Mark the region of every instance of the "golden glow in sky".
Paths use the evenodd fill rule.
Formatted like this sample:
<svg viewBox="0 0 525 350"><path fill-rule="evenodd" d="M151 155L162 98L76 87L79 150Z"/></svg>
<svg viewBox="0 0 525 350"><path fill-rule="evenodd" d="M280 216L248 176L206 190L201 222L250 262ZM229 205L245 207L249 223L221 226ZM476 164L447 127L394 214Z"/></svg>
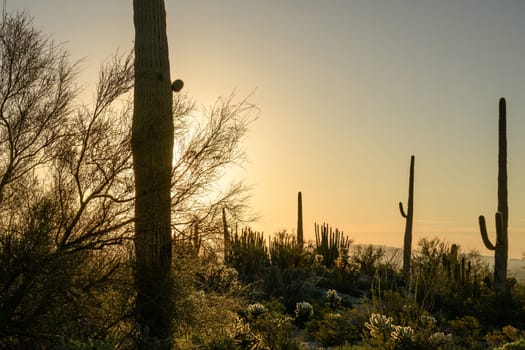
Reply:
<svg viewBox="0 0 525 350"><path fill-rule="evenodd" d="M477 224L478 215L485 214L492 240L495 234L493 218L497 203L497 114L499 97L506 97L508 120L509 226L510 256L519 258L525 250L525 60L525 1L466 0L422 1L418 0L322 1L166 0L172 73L172 78L184 78L186 92L203 105L211 105L218 96L228 96L234 88L241 97L256 91L251 101L260 108L260 118L252 127L246 143L249 162L242 173L248 183L254 184L252 207L263 218L252 227L268 234L284 229L293 233L296 223L297 191L303 191L305 237L312 240L314 223L326 222L341 229L357 242L401 246L405 222L398 211L398 201L407 201L410 154L416 156L415 182L414 239L437 236L468 249L478 249L482 255L493 255L483 247ZM80 77L88 92L96 79L99 63L118 49L122 52L133 47L132 1L7 0L8 9L28 9L37 27L68 48L73 59L85 58L81 66L86 69Z"/></svg>

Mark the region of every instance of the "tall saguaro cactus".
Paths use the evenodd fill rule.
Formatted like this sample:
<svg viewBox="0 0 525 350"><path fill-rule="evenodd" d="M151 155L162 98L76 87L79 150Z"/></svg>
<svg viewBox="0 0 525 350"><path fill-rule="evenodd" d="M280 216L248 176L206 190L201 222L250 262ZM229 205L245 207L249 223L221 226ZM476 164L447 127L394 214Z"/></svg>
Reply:
<svg viewBox="0 0 525 350"><path fill-rule="evenodd" d="M164 0L133 0L133 8L135 31L135 62L134 107L132 127L132 149L135 180L135 244L136 256L135 283L137 291L135 312L136 320L142 331L142 342L138 345L144 349L150 348L149 338L156 338L155 342L161 341L162 348L171 349L172 317L173 308L171 292L171 270L172 248L171 225L171 178L174 130L172 115L172 91L166 30L166 16Z"/></svg>
<svg viewBox="0 0 525 350"><path fill-rule="evenodd" d="M507 178L507 149L506 126L506 102L504 98L499 99L499 138L498 142L499 146L498 155L498 207L495 215L496 227L496 241L493 245L488 236L484 215L479 215L479 226L482 239L487 249L495 251L494 276L494 285L496 289L501 292L505 291L506 287L508 251L508 201Z"/></svg>
<svg viewBox="0 0 525 350"><path fill-rule="evenodd" d="M412 155L410 164L409 187L409 194L407 206L407 210L405 213L402 202L399 202L399 207L401 215L406 219L404 240L403 253L403 273L406 279L409 276L411 259L412 234L413 218L413 210L414 178L414 173L415 157L416 156Z"/></svg>
<svg viewBox="0 0 525 350"><path fill-rule="evenodd" d="M298 244L302 249L304 241L303 234L303 224L302 203L302 193L298 191L298 213L297 234L297 241Z"/></svg>

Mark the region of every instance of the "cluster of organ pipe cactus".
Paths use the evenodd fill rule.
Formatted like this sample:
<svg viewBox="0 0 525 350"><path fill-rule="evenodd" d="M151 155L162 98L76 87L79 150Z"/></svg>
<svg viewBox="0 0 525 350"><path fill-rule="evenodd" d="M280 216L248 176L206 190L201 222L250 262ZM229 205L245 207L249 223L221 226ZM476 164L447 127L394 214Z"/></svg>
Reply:
<svg viewBox="0 0 525 350"><path fill-rule="evenodd" d="M442 262L443 268L447 275L449 279L463 283L469 280L471 275L471 262L466 259L465 257L461 257L461 259L458 259L458 249L457 245L453 244L450 249L450 252L447 254L443 254L442 258Z"/></svg>
<svg viewBox="0 0 525 350"><path fill-rule="evenodd" d="M323 259L322 263L327 267L331 267L339 256L340 251L348 250L352 241L341 231L336 228L334 229L327 224L320 225L315 223L316 252L317 254L322 255Z"/></svg>
<svg viewBox="0 0 525 350"><path fill-rule="evenodd" d="M473 268L470 260L464 256L458 256L458 252L459 248L454 243L451 247L449 252L442 255L442 267L445 274L449 281L462 286L462 293L468 293L467 297L479 297L480 293L480 280L479 276Z"/></svg>

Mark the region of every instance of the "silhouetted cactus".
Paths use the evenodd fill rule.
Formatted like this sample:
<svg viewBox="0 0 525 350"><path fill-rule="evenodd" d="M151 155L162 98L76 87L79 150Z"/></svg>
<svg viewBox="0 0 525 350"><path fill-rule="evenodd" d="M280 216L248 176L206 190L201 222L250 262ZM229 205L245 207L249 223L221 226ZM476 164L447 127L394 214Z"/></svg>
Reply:
<svg viewBox="0 0 525 350"><path fill-rule="evenodd" d="M231 246L230 235L227 222L225 208L222 208L222 217L223 225L224 255L224 259L225 263L229 259L231 250Z"/></svg>
<svg viewBox="0 0 525 350"><path fill-rule="evenodd" d="M447 275L450 280L455 280L457 279L458 271L458 246L455 244L453 244L450 249L450 251L447 255L447 253L443 254L443 262L442 260L443 267L446 272Z"/></svg>
<svg viewBox="0 0 525 350"><path fill-rule="evenodd" d="M260 278L263 274L266 268L270 266L270 261L266 241L262 233L252 231L250 228L244 228L240 234L236 233L231 237L230 246L229 258L227 262L229 266L234 267L238 272L241 279L251 282Z"/></svg>
<svg viewBox="0 0 525 350"><path fill-rule="evenodd" d="M484 215L479 215L479 226L482 239L487 249L495 251L494 276L494 285L495 289L501 292L505 291L506 287L508 251L508 202L507 179L507 151L506 128L506 102L504 98L499 99L499 139L498 162L498 207L495 215L496 227L496 241L493 245L488 236Z"/></svg>
<svg viewBox="0 0 525 350"><path fill-rule="evenodd" d="M193 246L195 255L198 256L200 248L201 242L201 240L199 236L199 226L198 228L199 223L198 220L195 220L193 226Z"/></svg>
<svg viewBox="0 0 525 350"><path fill-rule="evenodd" d="M303 238L303 225L302 204L302 193L298 191L298 213L297 234L297 244L298 244L300 248L302 248L304 243Z"/></svg>
<svg viewBox="0 0 525 350"><path fill-rule="evenodd" d="M295 268L301 266L304 260L304 253L302 250L302 246L298 245L296 239L293 235L288 235L285 231L276 233L269 241L269 245L268 249L271 263L272 266L276 266L282 270L289 268Z"/></svg>
<svg viewBox="0 0 525 350"><path fill-rule="evenodd" d="M316 253L323 256L323 264L327 267L333 266L334 262L339 256L339 250L348 249L352 241L336 228L334 231L328 224L319 225L315 223L316 249Z"/></svg>
<svg viewBox="0 0 525 350"><path fill-rule="evenodd" d="M407 279L410 271L412 237L413 215L413 204L414 182L414 168L415 158L412 154L410 164L409 187L409 194L407 206L407 210L405 213L402 202L399 202L399 207L401 215L406 219L404 240L403 253L403 274Z"/></svg>
<svg viewBox="0 0 525 350"><path fill-rule="evenodd" d="M442 254L442 266L444 274L453 285L456 285L456 292L461 293L466 297L475 297L479 295L479 290L478 275L472 273L472 266L471 261L466 258L466 256L458 256L458 251L459 249L457 245L453 244L450 249L450 252Z"/></svg>

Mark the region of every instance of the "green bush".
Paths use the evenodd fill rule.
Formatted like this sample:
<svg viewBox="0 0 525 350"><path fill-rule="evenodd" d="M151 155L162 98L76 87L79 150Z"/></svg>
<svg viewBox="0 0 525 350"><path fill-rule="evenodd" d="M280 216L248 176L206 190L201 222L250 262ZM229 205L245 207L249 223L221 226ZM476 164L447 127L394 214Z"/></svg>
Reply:
<svg viewBox="0 0 525 350"><path fill-rule="evenodd" d="M448 326L449 330L453 337L455 345L457 349L477 349L481 347L481 327L479 321L475 318L471 316L465 316L448 322Z"/></svg>
<svg viewBox="0 0 525 350"><path fill-rule="evenodd" d="M356 246L353 253L351 258L352 262L358 266L361 275L366 275L372 277L374 276L378 268L382 258L385 256L385 251L381 248L377 248L372 245L368 245L366 246Z"/></svg>
<svg viewBox="0 0 525 350"><path fill-rule="evenodd" d="M306 323L306 332L312 339L326 346L344 345L346 343L354 343L362 339L363 330L363 326L365 319L361 314L360 316L358 309L343 309L336 312L329 310L323 310L318 313L322 313L322 317L318 317Z"/></svg>
<svg viewBox="0 0 525 350"><path fill-rule="evenodd" d="M520 339L520 340L502 345L503 346L493 349L496 350L525 350L525 339Z"/></svg>
<svg viewBox="0 0 525 350"><path fill-rule="evenodd" d="M290 349L292 350L301 348L299 338L298 340L296 329L293 323L293 319L284 313L285 310L283 305L274 300L266 305L260 303L256 303L248 305L245 312L247 321L251 329L261 341L265 349Z"/></svg>

